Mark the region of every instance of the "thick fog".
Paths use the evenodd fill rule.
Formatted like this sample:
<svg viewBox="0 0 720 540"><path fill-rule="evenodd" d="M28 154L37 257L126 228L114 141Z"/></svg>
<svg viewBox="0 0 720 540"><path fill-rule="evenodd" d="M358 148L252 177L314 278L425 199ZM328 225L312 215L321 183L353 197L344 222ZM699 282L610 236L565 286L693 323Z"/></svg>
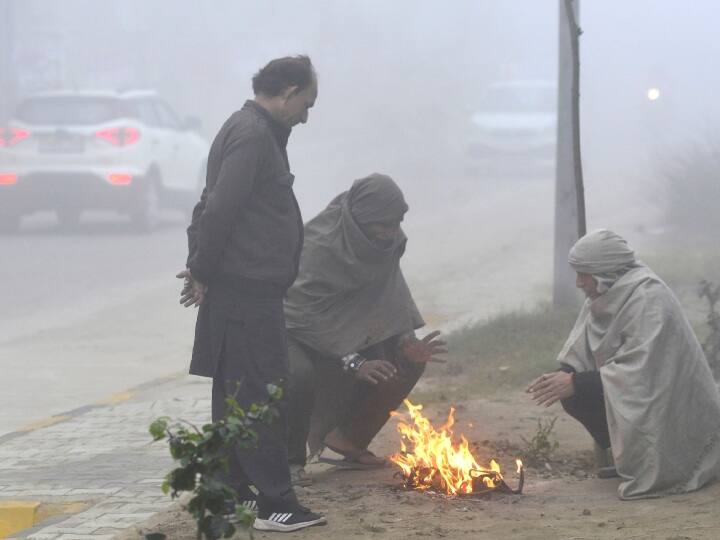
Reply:
<svg viewBox="0 0 720 540"><path fill-rule="evenodd" d="M556 80L558 5L554 0L505 2L454 1L451 8L441 8L434 2L274 2L219 1L205 7L189 1L177 1L96 3L89 0L66 0L49 4L41 1L14 2L14 59L19 97L30 91L49 88L156 89L182 114L202 118L204 135L210 139L225 118L251 96L249 78L270 58L290 54L310 54L320 76L320 97L308 125L296 130L291 148L293 166L299 180L298 191L306 213L312 214L352 179L376 169L392 173L416 197L451 192L458 186L472 113L489 83L517 79ZM608 178L633 174L647 166L660 149L712 133L719 107L716 98L719 74L712 67L720 45L713 37L714 3L708 2L646 1L589 1L581 3L582 128L588 189ZM659 88L661 97L653 103L646 96L649 89Z"/></svg>
<svg viewBox="0 0 720 540"><path fill-rule="evenodd" d="M12 40L4 62L3 121L12 116L12 106L37 90L156 90L181 117L199 118L201 134L209 143L225 119L252 96L250 78L272 57L309 54L318 73L319 94L307 124L295 127L288 146L296 193L306 220L357 179L375 171L390 174L404 190L410 209L404 225L409 241L403 269L429 325L446 328L511 309L530 308L551 298L554 194L554 147L541 153L476 154L475 150L486 118L502 110L489 97L507 82L550 89L550 106L510 111L521 132L539 111L554 119L558 56L558 0L357 1L308 0L303 2L218 0L211 2L176 0L98 2L94 0L3 0L0 23ZM20 379L29 371L44 384L59 384L59 397L43 399L27 419L55 413L187 366L194 313L177 307L174 273L184 267L186 214L168 213L158 231L139 236L103 215L85 215L78 229L64 232L47 213L25 216L18 233L0 237L4 261L0 273L8 307L0 319L0 370ZM714 1L646 0L586 0L580 3L581 131L589 229L606 227L618 230L639 248L655 246L673 226L667 219L667 200L683 205L668 185L668 172L700 146L717 148L720 121L717 23L720 7ZM22 424L11 410L0 426L0 432ZM554 124L548 124L543 136L554 138ZM66 370L77 375L56 383Z"/></svg>

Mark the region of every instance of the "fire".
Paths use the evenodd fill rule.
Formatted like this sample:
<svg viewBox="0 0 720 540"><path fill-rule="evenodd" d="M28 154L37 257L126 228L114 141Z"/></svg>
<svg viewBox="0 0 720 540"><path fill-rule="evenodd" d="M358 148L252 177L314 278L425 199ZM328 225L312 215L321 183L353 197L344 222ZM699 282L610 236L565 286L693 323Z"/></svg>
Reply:
<svg viewBox="0 0 720 540"><path fill-rule="evenodd" d="M391 413L404 419L396 426L401 436L401 450L389 459L400 467L407 486L421 490L432 489L452 495L480 493L499 488L512 492L504 482L499 465L495 460L491 460L488 468L481 466L471 452L466 438L460 434L460 442L453 445L453 430L455 409L451 407L447 420L443 425L436 429L422 413L423 405L414 405L408 400L404 400L409 412L410 423L405 415L398 413ZM516 460L518 474L522 474L522 461Z"/></svg>

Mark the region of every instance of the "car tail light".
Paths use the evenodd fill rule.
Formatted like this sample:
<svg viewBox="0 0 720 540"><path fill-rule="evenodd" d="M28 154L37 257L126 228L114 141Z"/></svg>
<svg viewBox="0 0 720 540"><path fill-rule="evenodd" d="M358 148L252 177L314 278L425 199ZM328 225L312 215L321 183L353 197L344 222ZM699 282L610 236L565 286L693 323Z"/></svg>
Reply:
<svg viewBox="0 0 720 540"><path fill-rule="evenodd" d="M107 176L109 183L116 185L130 185L132 182L132 175L125 173L111 173Z"/></svg>
<svg viewBox="0 0 720 540"><path fill-rule="evenodd" d="M30 132L26 130L18 128L0 128L0 147L7 146L12 146L29 137L30 136Z"/></svg>
<svg viewBox="0 0 720 540"><path fill-rule="evenodd" d="M0 173L0 185L12 185L17 183L17 175L13 173Z"/></svg>
<svg viewBox="0 0 720 540"><path fill-rule="evenodd" d="M114 128L109 128L97 131L96 134L97 137L111 143L115 146L127 146L133 144L139 140L140 136L139 130L129 127L120 128L119 126Z"/></svg>

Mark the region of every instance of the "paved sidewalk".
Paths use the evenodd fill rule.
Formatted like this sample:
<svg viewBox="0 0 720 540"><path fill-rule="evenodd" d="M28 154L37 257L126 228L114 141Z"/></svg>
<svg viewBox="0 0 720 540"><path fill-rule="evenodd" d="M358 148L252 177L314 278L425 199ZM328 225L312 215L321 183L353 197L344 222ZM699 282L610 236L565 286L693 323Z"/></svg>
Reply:
<svg viewBox="0 0 720 540"><path fill-rule="evenodd" d="M9 506L19 501L36 501L47 507L84 510L73 514L60 511L29 529L12 534L8 538L44 540L110 540L120 531L144 521L172 504L170 497L163 494L160 488L164 476L172 466L166 442L153 443L147 428L156 417L165 416L201 424L210 420L210 380L179 375L143 385L102 403L83 407L47 420L50 425L23 432L14 432L0 437L0 503Z"/></svg>

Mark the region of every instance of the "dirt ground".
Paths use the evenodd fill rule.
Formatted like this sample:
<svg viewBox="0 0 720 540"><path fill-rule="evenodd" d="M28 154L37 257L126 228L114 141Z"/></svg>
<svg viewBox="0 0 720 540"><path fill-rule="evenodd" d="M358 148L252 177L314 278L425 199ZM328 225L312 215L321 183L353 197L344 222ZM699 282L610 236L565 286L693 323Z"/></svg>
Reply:
<svg viewBox="0 0 720 540"><path fill-rule="evenodd" d="M518 483L512 466L514 456L524 444L521 437L532 438L539 418L559 416L554 432L560 444L556 457L548 466L527 470L523 495L493 495L488 499L454 499L403 490L394 467L372 471L347 471L316 464L310 466L315 482L312 487L298 489L300 501L328 517L328 524L293 533L293 538L335 540L363 538L394 539L412 538L554 540L611 539L682 540L720 538L720 514L717 501L720 496L720 482L695 493L657 499L626 502L617 499L618 479L597 479L592 472L592 447L590 437L557 407L548 410L536 408L523 393L517 392L508 395L459 403L441 403L427 407L425 412L436 426L444 421L450 405L457 406L455 434L463 433L476 447L481 463L494 456L499 459L511 488ZM169 540L194 540L193 522L179 506L128 532L119 540L139 540L145 533L163 531ZM400 442L392 419L372 444L373 451L387 455L397 450ZM256 533L255 538L277 538L277 533ZM247 533L238 533L235 538L248 538Z"/></svg>

